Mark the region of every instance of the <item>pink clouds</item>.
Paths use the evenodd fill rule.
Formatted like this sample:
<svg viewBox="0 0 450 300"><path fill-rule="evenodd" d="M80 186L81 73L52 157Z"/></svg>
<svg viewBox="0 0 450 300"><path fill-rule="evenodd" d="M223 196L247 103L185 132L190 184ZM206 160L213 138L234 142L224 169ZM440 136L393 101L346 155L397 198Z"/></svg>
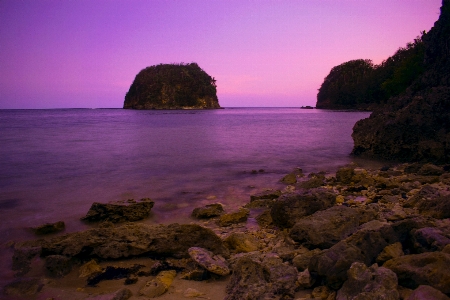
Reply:
<svg viewBox="0 0 450 300"><path fill-rule="evenodd" d="M314 105L316 92L325 77L333 66L352 59L367 58L379 63L424 30L429 30L438 17L441 0L393 0L365 1L343 0L227 1L194 0L190 1L91 0L67 1L45 0L2 0L0 4L0 95L0 108L95 107L121 107L125 93L137 73L147 66L161 63L184 62L197 62L204 70L217 79L219 100L222 106L291 106Z"/></svg>

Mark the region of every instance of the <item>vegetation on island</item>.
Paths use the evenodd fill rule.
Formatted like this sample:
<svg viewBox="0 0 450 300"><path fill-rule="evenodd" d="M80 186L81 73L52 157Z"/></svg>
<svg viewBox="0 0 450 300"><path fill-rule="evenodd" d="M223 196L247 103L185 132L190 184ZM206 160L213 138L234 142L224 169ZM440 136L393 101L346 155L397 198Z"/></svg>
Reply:
<svg viewBox="0 0 450 300"><path fill-rule="evenodd" d="M398 49L395 54L378 65L374 65L372 61L368 59L359 59L346 62L333 68L325 79L320 88L317 97L316 108L341 109L363 109L374 105L385 104L389 98L399 95L407 89L424 71L424 43L422 37L426 34L425 31L412 42Z"/></svg>
<svg viewBox="0 0 450 300"><path fill-rule="evenodd" d="M197 63L161 64L148 67L140 71L136 77L125 97L124 108L143 109L172 109L195 108L220 108L217 97L216 80L199 67Z"/></svg>

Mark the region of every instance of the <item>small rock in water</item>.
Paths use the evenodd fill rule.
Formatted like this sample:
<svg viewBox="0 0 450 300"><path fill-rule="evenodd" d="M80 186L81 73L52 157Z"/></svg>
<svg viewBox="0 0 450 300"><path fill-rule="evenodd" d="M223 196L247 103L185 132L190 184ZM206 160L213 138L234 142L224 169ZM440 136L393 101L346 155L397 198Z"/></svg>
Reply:
<svg viewBox="0 0 450 300"><path fill-rule="evenodd" d="M188 249L189 256L197 263L204 268L212 273L223 276L228 275L230 271L224 258L220 256L216 256L211 252L203 248L197 247L192 247Z"/></svg>
<svg viewBox="0 0 450 300"><path fill-rule="evenodd" d="M195 208L192 213L192 217L199 219L203 219L215 217L222 215L224 212L222 205L219 203L213 203L215 204L210 204L203 207Z"/></svg>
<svg viewBox="0 0 450 300"><path fill-rule="evenodd" d="M63 221L59 221L59 222L52 223L48 223L35 227L31 228L33 232L37 235L44 235L54 233L61 231L65 229L65 224Z"/></svg>
<svg viewBox="0 0 450 300"><path fill-rule="evenodd" d="M113 204L109 203L106 204L102 203L94 202L85 217L81 218L81 220L93 222L104 221L108 221L114 223L124 222L131 221L136 221L141 220L148 217L152 208L155 202L148 198L144 198L137 201L131 201L132 199L127 200L127 203L117 203Z"/></svg>
<svg viewBox="0 0 450 300"><path fill-rule="evenodd" d="M247 221L250 212L249 210L245 208L241 208L238 212L231 213L222 215L218 221L217 222L219 226L224 227L243 222Z"/></svg>

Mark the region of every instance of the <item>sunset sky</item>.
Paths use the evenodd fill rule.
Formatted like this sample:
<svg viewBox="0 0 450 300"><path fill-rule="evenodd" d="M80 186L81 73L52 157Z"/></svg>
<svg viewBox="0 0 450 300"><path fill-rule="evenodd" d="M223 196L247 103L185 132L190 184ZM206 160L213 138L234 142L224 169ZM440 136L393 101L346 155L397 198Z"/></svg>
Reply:
<svg viewBox="0 0 450 300"><path fill-rule="evenodd" d="M201 68L217 80L219 104L224 107L251 106L265 106L296 107L304 105L315 105L317 90L332 67L353 59L365 58L379 63L419 35L421 31L430 29L438 18L442 0L197 0L0 0L0 108L118 108L123 106L124 97L136 74L145 67L162 63L197 62Z"/></svg>

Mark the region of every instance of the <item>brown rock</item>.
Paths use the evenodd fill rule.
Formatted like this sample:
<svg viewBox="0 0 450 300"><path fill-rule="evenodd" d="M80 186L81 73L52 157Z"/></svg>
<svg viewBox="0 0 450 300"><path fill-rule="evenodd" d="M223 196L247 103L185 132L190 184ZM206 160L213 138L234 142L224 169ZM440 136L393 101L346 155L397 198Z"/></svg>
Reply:
<svg viewBox="0 0 450 300"><path fill-rule="evenodd" d="M225 244L228 248L229 249L238 253L244 252L245 253L255 251L257 251L261 246L257 238L252 235L243 233L231 233L224 241Z"/></svg>
<svg viewBox="0 0 450 300"><path fill-rule="evenodd" d="M410 288L416 288L420 285L429 285L439 290L444 293L450 293L450 255L442 252L429 252L425 253L401 256L387 261L383 266L390 269L396 273L400 285Z"/></svg>
<svg viewBox="0 0 450 300"><path fill-rule="evenodd" d="M448 297L440 291L430 286L426 285L421 285L415 290L414 290L406 300L450 300L450 298Z"/></svg>
<svg viewBox="0 0 450 300"><path fill-rule="evenodd" d="M85 217L81 218L81 220L93 222L104 221L108 221L114 223L133 221L141 220L148 217L152 208L155 202L148 198L144 198L137 201L131 199L126 203L106 204L94 202Z"/></svg>
<svg viewBox="0 0 450 300"><path fill-rule="evenodd" d="M239 211L222 215L217 222L218 225L222 227L230 226L230 225L239 223L247 221L250 212L249 210L245 208L240 208Z"/></svg>
<svg viewBox="0 0 450 300"><path fill-rule="evenodd" d="M210 204L203 207L197 208L194 209L192 213L192 217L199 219L205 219L219 216L224 213L224 211L222 205L218 203L214 203L216 204Z"/></svg>
<svg viewBox="0 0 450 300"><path fill-rule="evenodd" d="M62 221L58 221L60 222L52 223L48 223L35 227L32 228L33 232L37 235L44 235L59 232L65 229L65 223Z"/></svg>

